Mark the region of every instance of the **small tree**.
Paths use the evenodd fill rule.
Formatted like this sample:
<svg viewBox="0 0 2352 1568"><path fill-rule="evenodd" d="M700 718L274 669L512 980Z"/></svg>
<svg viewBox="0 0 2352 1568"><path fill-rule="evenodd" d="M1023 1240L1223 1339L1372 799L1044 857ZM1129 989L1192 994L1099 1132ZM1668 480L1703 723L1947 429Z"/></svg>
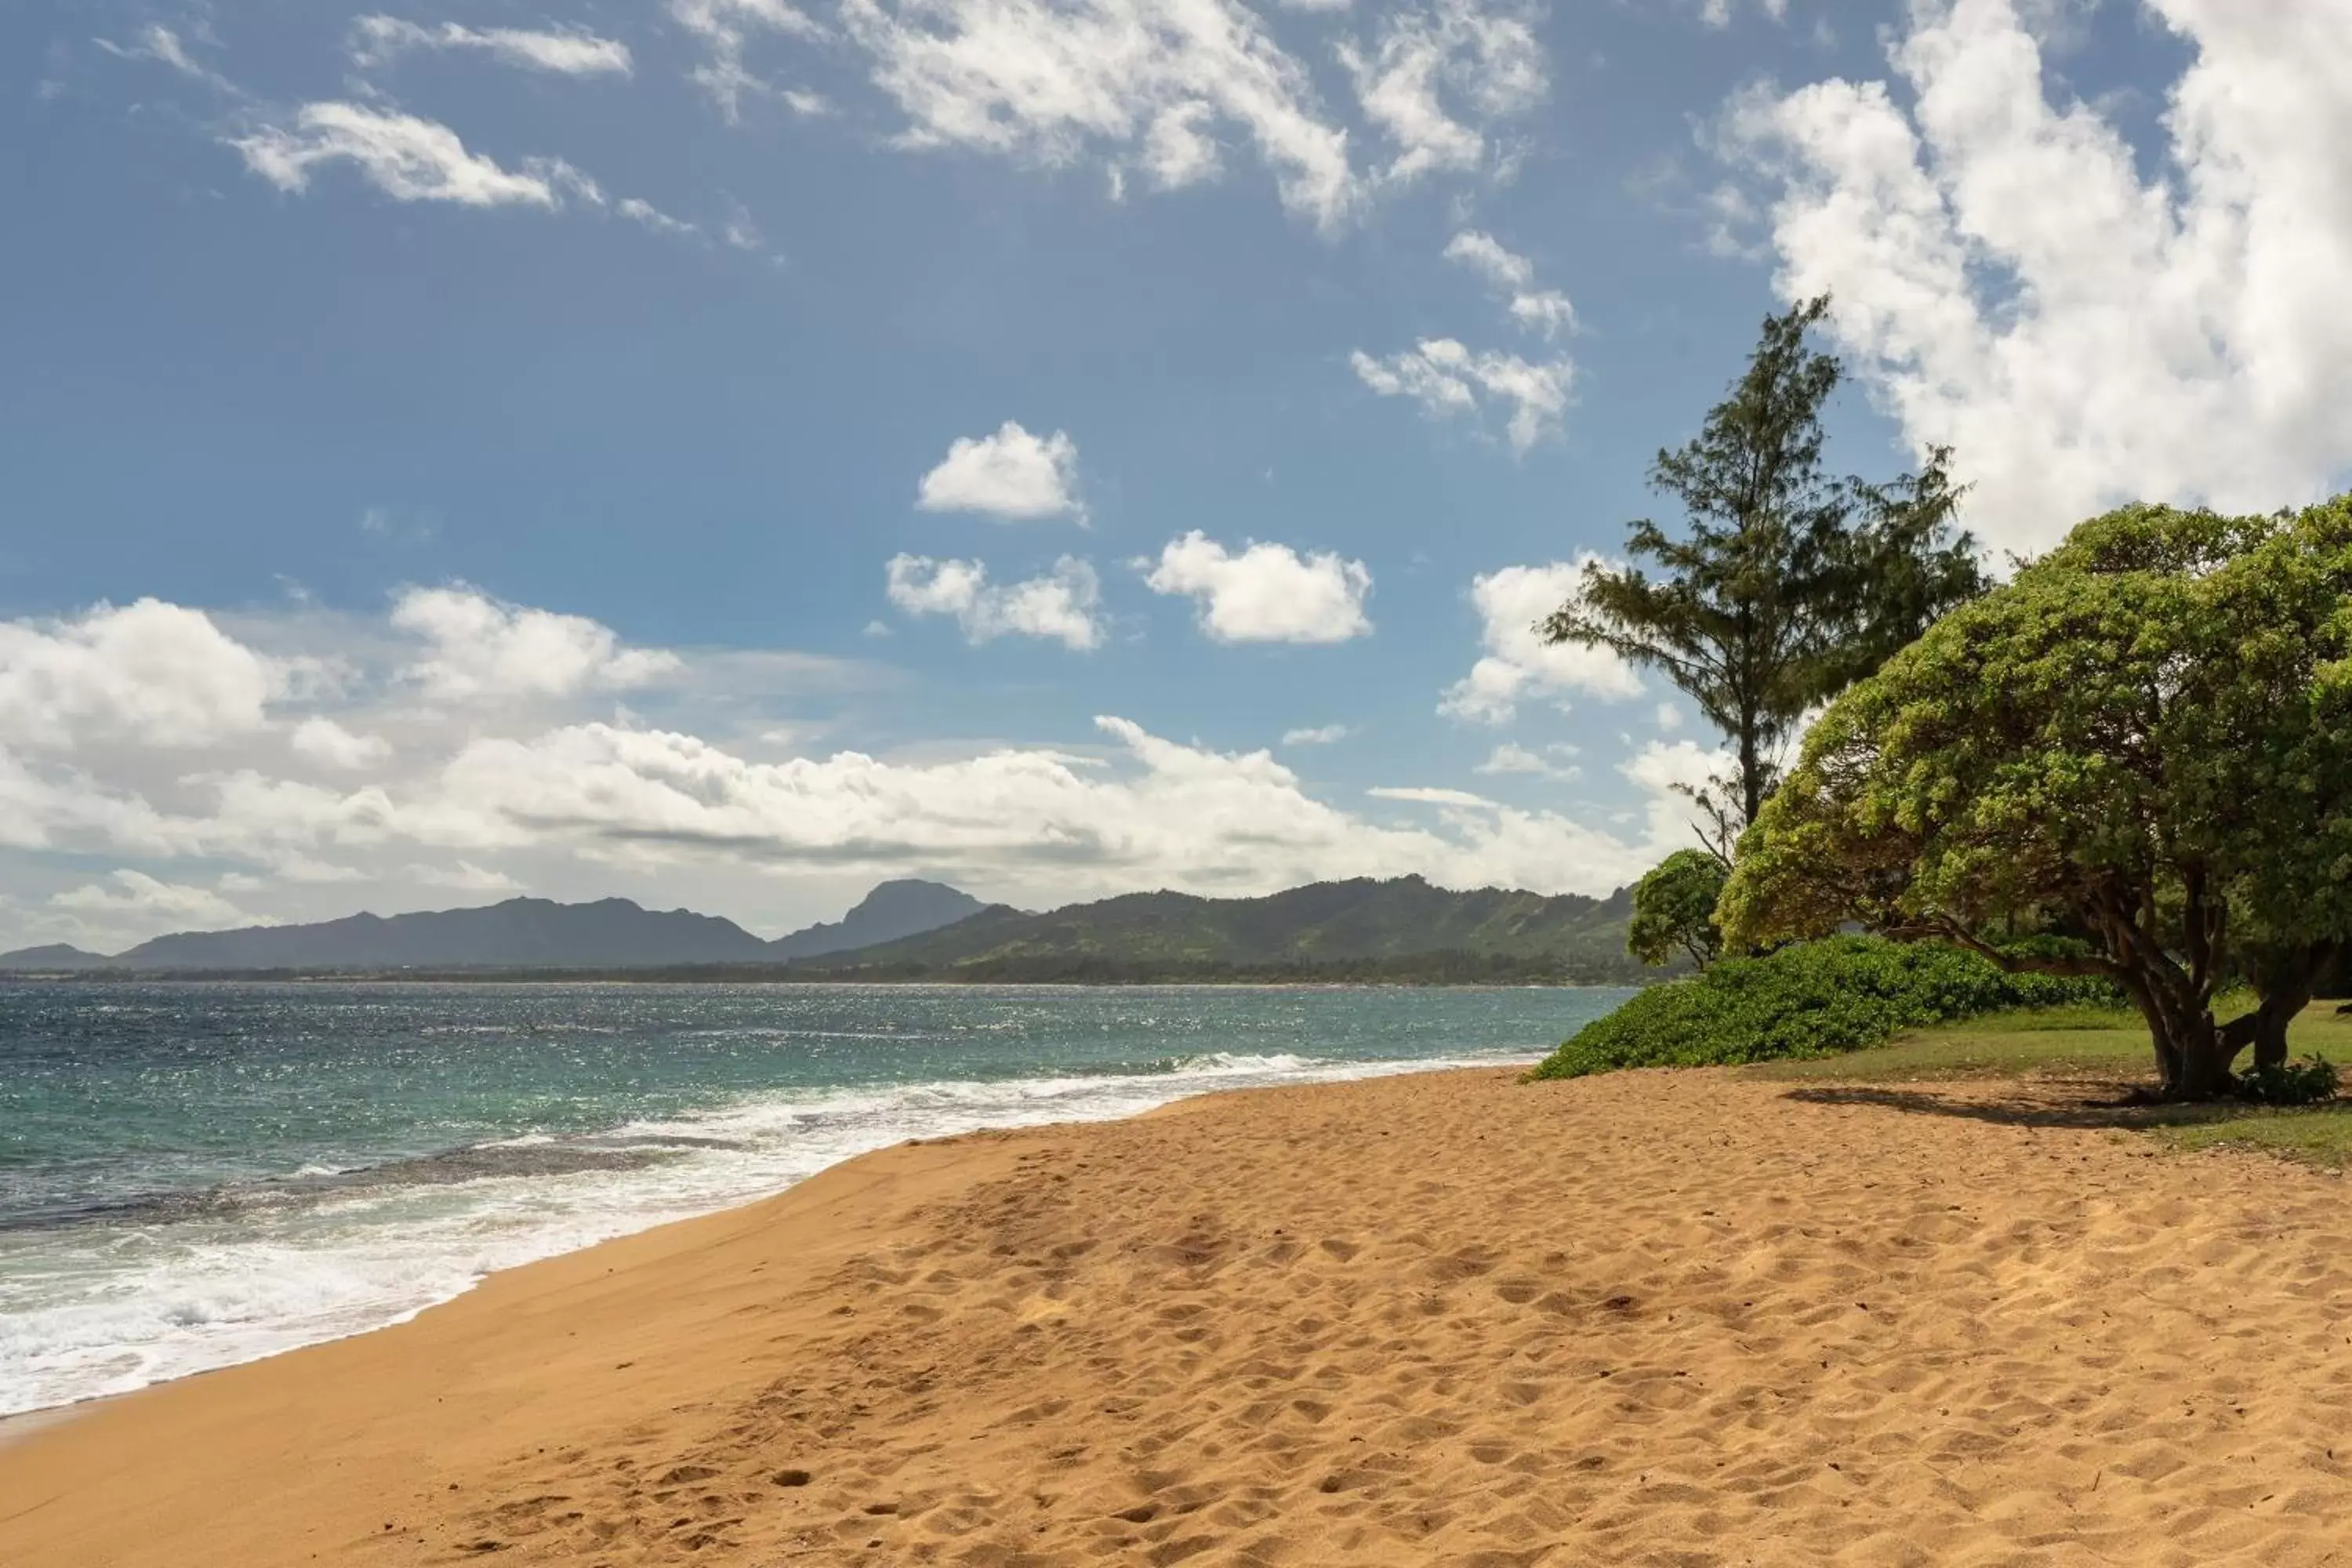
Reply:
<svg viewBox="0 0 2352 1568"><path fill-rule="evenodd" d="M1656 455L1650 484L1679 503L1685 516L1679 537L1647 519L1631 524L1627 552L1660 570L1589 564L1580 595L1537 628L1549 642L1606 647L1635 664L1659 670L1688 695L1731 742L1737 773L1692 793L1708 823L1703 834L1723 858L1775 784L1782 747L1803 715L1915 638L1938 614L1984 591L1973 542L1953 527L1961 490L1949 480L1948 449L1936 449L1923 471L1884 484L1831 479L1824 467L1822 409L1843 376L1838 360L1811 348L1807 333L1828 311L1826 296L1768 319L1747 371L1685 447Z"/></svg>
<svg viewBox="0 0 2352 1568"><path fill-rule="evenodd" d="M2232 1057L2249 1042L2284 1059L2284 1026L2352 914L2352 507L2340 502L2297 519L2241 519L2138 507L2092 521L2005 589L1953 614L1833 704L1808 738L1801 763L1750 830L1719 909L1729 942L1816 936L1850 921L1896 938L1951 942L2013 971L2105 976L2125 991L2147 1021L2167 1095L2207 1099L2231 1087ZM2211 1000L2234 973L2262 984L2266 1006L2225 1026L2214 1023Z"/></svg>
<svg viewBox="0 0 2352 1568"><path fill-rule="evenodd" d="M1711 853L1684 849L1674 854L1641 879L1634 888L1627 951L1645 964L1661 967L1685 954L1702 972L1720 954L1721 936L1714 913L1727 876L1722 861Z"/></svg>

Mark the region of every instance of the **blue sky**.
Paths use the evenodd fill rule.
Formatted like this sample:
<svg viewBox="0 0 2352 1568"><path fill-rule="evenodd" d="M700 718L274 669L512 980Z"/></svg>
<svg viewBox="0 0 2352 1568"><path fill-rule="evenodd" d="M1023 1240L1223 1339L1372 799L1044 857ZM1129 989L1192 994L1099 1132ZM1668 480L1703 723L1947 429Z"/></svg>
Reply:
<svg viewBox="0 0 2352 1568"><path fill-rule="evenodd" d="M772 931L834 914L878 874L933 873L1029 905L1161 884L1246 893L1318 876L1402 873L1605 893L1677 838L1669 780L1704 772L1710 745L1678 703L1606 659L1528 647L1531 612L1645 510L1649 454L1690 434L1772 308L1827 287L1855 379L1835 413L1836 464L1884 475L1953 441L1988 542L2029 551L2126 495L2270 507L2326 494L2352 459L2340 280L2352 256L2352 193L2326 149L2352 110L2352 21L2331 3L1744 0L1249 5L1238 0L845 0L292 7L30 3L0 16L0 946L540 893L695 904Z"/></svg>

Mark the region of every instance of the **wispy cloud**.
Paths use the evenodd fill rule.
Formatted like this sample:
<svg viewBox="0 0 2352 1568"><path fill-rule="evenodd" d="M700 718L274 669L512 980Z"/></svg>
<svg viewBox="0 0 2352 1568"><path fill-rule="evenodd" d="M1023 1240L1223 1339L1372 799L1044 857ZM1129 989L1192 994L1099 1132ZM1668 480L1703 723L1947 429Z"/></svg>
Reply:
<svg viewBox="0 0 2352 1568"><path fill-rule="evenodd" d="M416 51L479 53L515 68L570 76L629 75L633 68L632 55L625 44L581 30L532 30L506 27L478 29L449 21L433 28L408 20L376 15L358 16L352 25L352 58L362 67L387 66L406 54Z"/></svg>

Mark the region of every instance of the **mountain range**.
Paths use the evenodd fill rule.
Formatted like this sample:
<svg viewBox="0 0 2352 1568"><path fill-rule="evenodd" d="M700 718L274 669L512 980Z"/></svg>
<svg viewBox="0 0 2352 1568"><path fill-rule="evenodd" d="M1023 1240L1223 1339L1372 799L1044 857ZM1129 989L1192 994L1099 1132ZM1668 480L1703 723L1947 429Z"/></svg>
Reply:
<svg viewBox="0 0 2352 1568"><path fill-rule="evenodd" d="M939 882L884 882L842 920L766 942L730 921L686 910L649 911L623 898L570 906L525 897L482 908L160 937L110 958L57 945L0 955L0 971L274 972L320 973L515 972L572 976L625 973L635 977L1078 982L1293 979L1610 983L1653 978L1624 952L1631 895L1623 889L1605 900L1492 889L1454 891L1410 877L1318 883L1260 898L1213 899L1168 891L1131 894L1036 914L990 904Z"/></svg>
<svg viewBox="0 0 2352 1568"><path fill-rule="evenodd" d="M985 980L1073 980L1328 974L1332 977L1640 979L1646 977L1624 950L1631 907L1627 890L1605 900L1493 889L1446 890L1416 877L1317 883L1255 899L1212 899L1169 891L1134 894L1034 915L995 905L953 925L829 957L824 965L836 973L887 977Z"/></svg>
<svg viewBox="0 0 2352 1568"><path fill-rule="evenodd" d="M961 890L939 883L902 879L879 884L843 919L766 942L728 920L684 910L653 911L622 898L571 905L522 897L485 907L382 917L367 912L327 922L163 935L110 958L60 944L0 954L0 970L64 971L120 968L150 971L280 970L305 972L474 969L631 969L670 966L776 964L906 938L965 918L987 907Z"/></svg>

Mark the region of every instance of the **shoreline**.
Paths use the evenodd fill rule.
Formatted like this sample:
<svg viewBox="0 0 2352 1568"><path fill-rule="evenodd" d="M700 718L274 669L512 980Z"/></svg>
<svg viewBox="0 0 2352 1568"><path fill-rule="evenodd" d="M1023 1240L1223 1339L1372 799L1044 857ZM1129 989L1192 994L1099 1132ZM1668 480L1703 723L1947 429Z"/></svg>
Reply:
<svg viewBox="0 0 2352 1568"><path fill-rule="evenodd" d="M839 1164L897 1146L988 1130L987 1121L959 1127L952 1120L940 1131L843 1153L780 1184L748 1192L710 1206L635 1223L604 1236L475 1272L459 1286L404 1303L385 1301L373 1321L254 1353L182 1368L132 1386L108 1387L58 1403L0 1413L0 1446L5 1446L27 1429L106 1402L399 1326L425 1312L472 1293L491 1279L671 1226L719 1215L771 1201ZM1402 1058L1321 1063L1299 1059L1290 1082L1310 1083L1496 1067L1521 1069L1541 1058L1538 1053L1470 1061L1458 1058ZM1169 1097L1139 1106L1117 1118L1153 1115L1187 1101L1266 1086L1221 1083L1213 1077L1168 1077L1136 1076L1133 1084L1165 1089ZM1014 1120L992 1124L1004 1128L1091 1124L1101 1116L1071 1113L1066 1106L1054 1105L1037 1121ZM459 1145L447 1153L468 1153L478 1145ZM1108 1075L1105 1084L1129 1081L1122 1075ZM1015 1088L1025 1080L1016 1078L1002 1081Z"/></svg>
<svg viewBox="0 0 2352 1568"><path fill-rule="evenodd" d="M2340 1311L2352 1299L2352 1222L2340 1179L2249 1155L2162 1156L1982 1084L1801 1089L1706 1070L1531 1085L1491 1068L1193 1095L1126 1120L948 1135L854 1157L773 1197L505 1271L398 1325L75 1406L0 1442L0 1561L39 1567L259 1568L318 1562L908 1563L1509 1563L1686 1558L1816 1563L2320 1560L2352 1506L2352 1447L2333 1458L2352 1405Z"/></svg>

